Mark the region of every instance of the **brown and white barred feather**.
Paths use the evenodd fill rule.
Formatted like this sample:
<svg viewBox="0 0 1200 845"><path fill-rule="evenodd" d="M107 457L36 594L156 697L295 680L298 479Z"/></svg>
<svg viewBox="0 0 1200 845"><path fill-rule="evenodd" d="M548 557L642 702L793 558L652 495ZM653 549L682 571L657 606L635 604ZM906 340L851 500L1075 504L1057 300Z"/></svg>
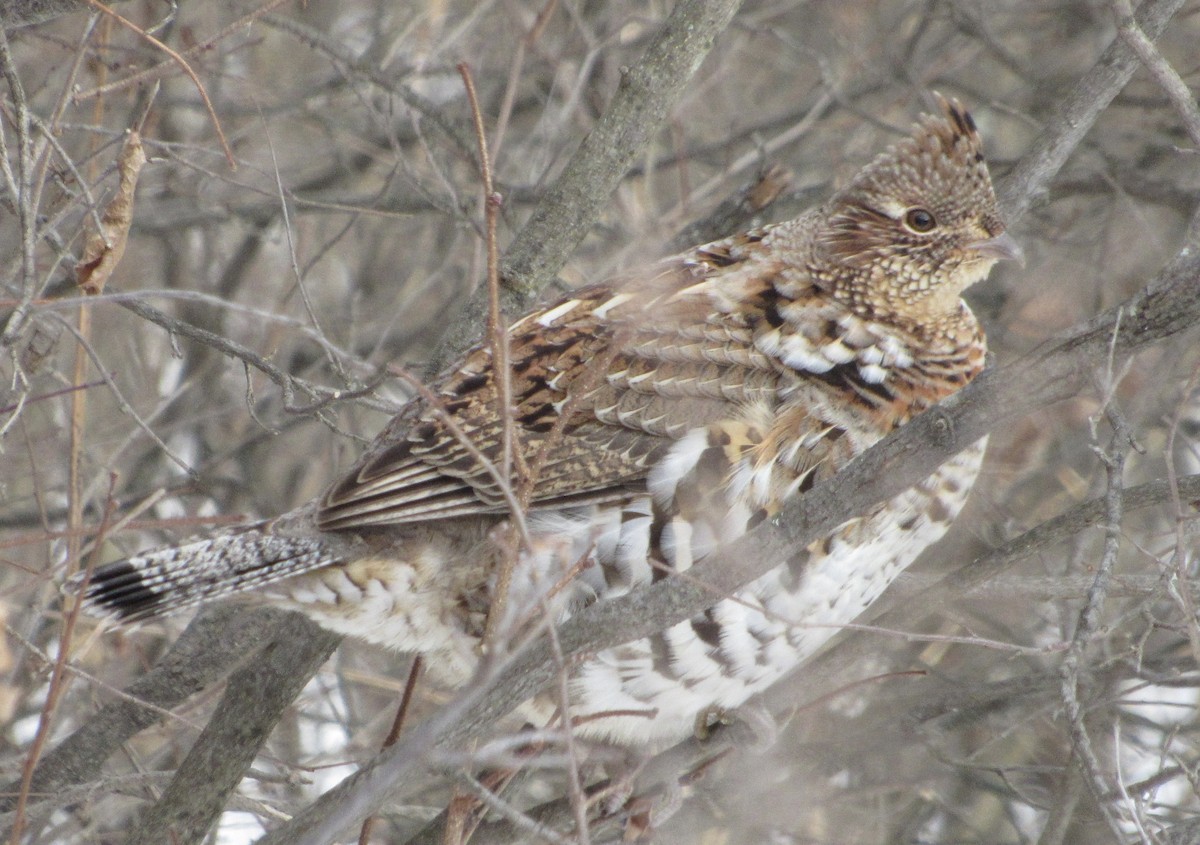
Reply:
<svg viewBox="0 0 1200 845"><path fill-rule="evenodd" d="M147 551L101 568L90 583L85 599L93 611L130 623L177 611L234 593L251 590L277 580L337 563L319 537L287 537L264 532L257 526L249 526L234 532L191 542L181 546Z"/></svg>
<svg viewBox="0 0 1200 845"><path fill-rule="evenodd" d="M924 117L911 136L874 161L824 206L796 219L692 250L616 282L585 288L512 324L509 334L515 424L525 463L532 468L531 546L522 552L509 622L528 616L550 592L559 617L680 571L779 511L789 497L830 476L884 435L969 382L984 366L985 338L959 294L1016 249L1003 232L975 127L961 105L943 100L941 117ZM265 599L301 609L330 628L394 648L426 653L429 667L450 683L462 683L475 665L498 558L492 532L506 520L508 506L495 477L461 438L494 464L502 460L502 432L489 349L478 346L433 386L438 404L415 400L391 422L361 459L315 506L242 533L134 557L98 570L86 597L89 605L135 620L226 593L254 588ZM571 680L574 716L586 716L579 730L625 744L683 738L703 713L736 707L798 665L867 606L956 517L978 471L984 445L978 444L934 471L927 480L809 547L805 555L661 634L600 653L582 665Z"/></svg>

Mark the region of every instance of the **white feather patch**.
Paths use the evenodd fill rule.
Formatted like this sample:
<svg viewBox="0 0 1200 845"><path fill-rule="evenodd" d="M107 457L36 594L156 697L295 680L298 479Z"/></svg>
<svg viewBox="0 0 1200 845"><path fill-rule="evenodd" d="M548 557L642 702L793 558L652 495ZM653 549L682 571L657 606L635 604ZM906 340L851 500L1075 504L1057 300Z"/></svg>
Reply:
<svg viewBox="0 0 1200 845"><path fill-rule="evenodd" d="M568 300L549 310L543 313L537 317L537 323L544 327L549 327L553 325L555 321L564 316L573 310L580 304L578 300Z"/></svg>
<svg viewBox="0 0 1200 845"><path fill-rule="evenodd" d="M647 488L658 503L667 504L674 498L679 481L692 471L708 446L708 435L706 429L698 428L691 431L673 445L665 456L652 467L647 479Z"/></svg>
<svg viewBox="0 0 1200 845"><path fill-rule="evenodd" d="M874 384L881 384L887 377L888 371L882 367L871 364L860 365L859 372L864 381Z"/></svg>
<svg viewBox="0 0 1200 845"><path fill-rule="evenodd" d="M593 309L591 312L597 319L603 320L607 316L607 312L633 298L631 294L622 293L613 296Z"/></svg>

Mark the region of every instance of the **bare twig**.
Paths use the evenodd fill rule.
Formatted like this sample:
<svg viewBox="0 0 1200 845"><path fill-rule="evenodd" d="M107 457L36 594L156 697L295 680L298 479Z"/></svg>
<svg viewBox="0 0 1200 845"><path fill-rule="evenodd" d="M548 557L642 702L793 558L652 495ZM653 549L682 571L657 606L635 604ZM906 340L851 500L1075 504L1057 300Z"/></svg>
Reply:
<svg viewBox="0 0 1200 845"><path fill-rule="evenodd" d="M1200 383L1200 367L1196 367L1181 391L1181 399L1169 424L1164 452L1166 463L1166 483L1171 492L1171 499L1175 528L1175 546L1171 557L1168 587L1168 592L1180 607L1182 612L1187 636L1194 660L1200 661L1200 622L1197 618L1195 592L1189 583L1189 565L1192 561L1192 554L1186 543L1184 527L1188 517L1183 506L1183 495L1176 465L1176 440L1184 411L1188 404L1193 401L1193 394Z"/></svg>
<svg viewBox="0 0 1200 845"><path fill-rule="evenodd" d="M487 255L488 327L487 334L491 352L492 379L496 387L496 412L502 426L502 444L500 466L501 483L512 489L525 489L527 474L514 425L510 354L507 329L500 304L499 254L497 240L497 219L502 199L494 190L491 163L483 121L469 65L464 62L457 66L465 87L475 129L483 188L483 201L485 217L485 239ZM500 563L485 626L484 649L496 648L499 628L507 614L509 593L514 569L518 560L518 541L529 550L528 536L511 532ZM514 496L518 510L524 511L526 505L519 496ZM523 519L523 514L514 513L514 519Z"/></svg>
<svg viewBox="0 0 1200 845"><path fill-rule="evenodd" d="M195 72L183 57L158 39L98 0L85 0L90 6L110 17L148 42L171 58L193 82L205 106L225 155L230 170L237 170L237 162L229 145L206 89Z"/></svg>
<svg viewBox="0 0 1200 845"><path fill-rule="evenodd" d="M168 59L116 81L107 83L73 95L76 103L130 89L150 80L160 80L166 73L168 69L177 65L177 59L173 56ZM219 30L216 34L178 53L179 58L185 59L210 51L217 45L264 15L292 0L268 0L264 5L252 10ZM78 0L82 4L86 0Z"/></svg>
<svg viewBox="0 0 1200 845"><path fill-rule="evenodd" d="M26 753L15 807L13 824L10 833L10 842L14 845L20 843L25 826L25 808L30 796L36 769L48 736L58 703L67 686L69 673L68 659L81 605L77 602L72 605L63 622L62 631L47 693L33 741ZM107 532L114 508L113 491L117 477L113 473L110 477L110 487L103 518L98 532L103 537ZM94 551L88 559L83 582L84 588L97 561L98 554Z"/></svg>
<svg viewBox="0 0 1200 845"><path fill-rule="evenodd" d="M297 20L276 14L267 14L261 17L265 24L288 33L309 44L343 67L348 75L366 79L383 90L395 95L416 112L422 115L440 130L463 155L471 156L474 146L470 132L449 120L437 105L411 88L396 81L399 75L392 71L386 72L354 55L347 46L337 42L326 34Z"/></svg>
<svg viewBox="0 0 1200 845"><path fill-rule="evenodd" d="M1064 706L1075 753L1084 771L1085 781L1115 836L1123 839L1123 833L1110 805L1103 796L1110 790L1096 755L1084 719L1084 709L1078 697L1082 686L1081 673L1086 652L1099 626L1104 603L1121 542L1122 497L1125 454L1131 440L1127 424L1108 396L1103 408L1115 430L1108 449L1104 451L1097 442L1093 448L1104 467L1107 481L1105 499L1105 540L1101 558L1095 569L1095 575L1066 655L1059 668ZM1110 358L1109 378L1105 386L1107 393L1115 391Z"/></svg>
<svg viewBox="0 0 1200 845"><path fill-rule="evenodd" d="M67 670L74 676L90 684L121 701L132 704L141 709L154 714L167 721L171 721L198 733L202 730L202 726L151 702L114 688L72 663L68 663ZM6 632L10 636L47 668L52 670L58 660L45 653L26 637L6 623L4 627ZM39 768L38 775L43 774Z"/></svg>
<svg viewBox="0 0 1200 845"><path fill-rule="evenodd" d="M273 175L278 196L280 215L288 246L290 268L307 315L318 337L324 338L325 334L309 293L304 275L300 270L297 258L297 251L292 223L272 134L264 119L263 133L271 159ZM329 362L335 369L339 369L339 361L323 343L322 348Z"/></svg>
<svg viewBox="0 0 1200 845"><path fill-rule="evenodd" d="M413 659L392 726L380 746L381 750L389 747L397 741L401 733L415 692L422 667L422 658L418 655ZM371 816L364 820L359 836L359 845L369 845L372 830L377 816Z"/></svg>
<svg viewBox="0 0 1200 845"><path fill-rule="evenodd" d="M534 842L542 841L558 845L568 845L572 842L585 841L577 839L568 840L558 834L552 829L532 819L511 806L469 774L463 772L458 777L471 788L472 793L498 814L509 821L526 835L533 838L527 841Z"/></svg>
<svg viewBox="0 0 1200 845"><path fill-rule="evenodd" d="M194 476L195 472L189 464L165 443L144 419L134 409L126 398L110 372L103 370L103 362L84 332L90 324L86 321L79 327L72 325L69 321L61 320L65 329L73 334L78 345L76 360L76 383L84 383L86 370L81 363L90 360L100 371L100 377L124 413L128 414L160 450L190 476ZM75 422L77 448L82 449L83 412L85 407L82 402L75 401L81 392L72 393L73 418ZM86 307L80 309L80 314L90 313ZM78 527L78 519L72 519L73 526Z"/></svg>
<svg viewBox="0 0 1200 845"><path fill-rule="evenodd" d="M547 628L548 642L558 671L555 690L564 730L563 739L567 761L566 769L568 782L567 787L569 801L574 816L576 841L581 845L590 845L587 809L588 805L579 766L579 753L574 732L566 717L569 712L570 698L569 689L570 665L563 652L554 623L553 615L547 603L543 601L543 612L548 623Z"/></svg>
<svg viewBox="0 0 1200 845"><path fill-rule="evenodd" d="M496 126L493 136L490 151L493 160L499 156L505 134L517 95L518 85L524 65L526 53L541 37L552 17L558 5L557 0L545 0L545 4L536 16L533 23L523 37L517 43L510 65L504 93L498 112Z"/></svg>
<svg viewBox="0 0 1200 845"><path fill-rule="evenodd" d="M625 70L619 87L603 115L554 184L548 188L530 218L511 243L502 260L499 273L505 285L503 306L507 313L523 312L555 275L592 226L636 155L644 149L740 5L740 0L681 0L636 64ZM468 346L477 336L476 326L485 308L481 298L470 301L451 324L434 358L435 367Z"/></svg>
<svg viewBox="0 0 1200 845"><path fill-rule="evenodd" d="M998 195L1006 219L1012 222L1024 214L1045 190L1050 178L1057 173L1100 115L1124 87L1139 65L1138 56L1119 36L1064 98L1039 135L999 188ZM1184 0L1146 0L1137 8L1136 21L1148 38L1158 38L1177 11L1182 7Z"/></svg>
<svg viewBox="0 0 1200 845"><path fill-rule="evenodd" d="M117 298L118 304L143 318L155 323L172 333L207 345L224 354L242 361L260 371L281 388L284 410L294 414L310 414L323 409L331 403L354 397L357 393L321 387L289 374L259 354L221 335L214 333L173 317L134 298ZM296 404L296 392L297 388L315 401L306 405Z"/></svg>
<svg viewBox="0 0 1200 845"><path fill-rule="evenodd" d="M1186 84L1162 55L1135 18L1130 0L1111 0L1111 6L1117 19L1118 29L1124 42L1135 52L1143 65L1167 95L1184 125L1185 129L1197 148L1192 152L1200 153L1200 109Z"/></svg>
<svg viewBox="0 0 1200 845"><path fill-rule="evenodd" d="M12 172L2 123L0 123L0 170L9 193L16 205L19 224L21 251L21 301L9 316L0 335L0 348L13 344L24 324L27 310L36 292L35 274L36 210L33 205L32 169L33 165L30 132L31 117L23 86L14 64L6 33L0 27L0 70L6 81L11 96L16 119L17 167L16 175Z"/></svg>

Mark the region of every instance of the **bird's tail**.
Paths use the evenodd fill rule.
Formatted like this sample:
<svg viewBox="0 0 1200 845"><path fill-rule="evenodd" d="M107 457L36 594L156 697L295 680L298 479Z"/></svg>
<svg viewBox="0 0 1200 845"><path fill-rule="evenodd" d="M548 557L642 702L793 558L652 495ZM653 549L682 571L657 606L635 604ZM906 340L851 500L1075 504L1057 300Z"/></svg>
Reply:
<svg viewBox="0 0 1200 845"><path fill-rule="evenodd" d="M265 532L255 527L189 543L182 546L149 551L100 567L94 571L81 596L86 611L93 615L110 617L128 623L162 615L230 594L254 589L275 581L335 563L337 559L318 537L289 537ZM79 594L84 580L81 572L68 585L69 591Z"/></svg>

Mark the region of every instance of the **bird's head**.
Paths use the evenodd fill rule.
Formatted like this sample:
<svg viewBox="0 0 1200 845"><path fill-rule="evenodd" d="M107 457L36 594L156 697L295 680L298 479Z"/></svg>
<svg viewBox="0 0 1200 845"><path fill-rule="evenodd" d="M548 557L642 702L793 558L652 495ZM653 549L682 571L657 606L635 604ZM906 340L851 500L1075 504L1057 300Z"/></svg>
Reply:
<svg viewBox="0 0 1200 845"><path fill-rule="evenodd" d="M958 311L961 291L984 278L998 259L1022 259L1021 249L1004 230L975 122L958 101L936 95L943 114L922 116L910 135L881 154L827 203L816 241L818 261L826 265L818 275L833 286L832 293L860 311L882 319L896 318L925 323Z"/></svg>

